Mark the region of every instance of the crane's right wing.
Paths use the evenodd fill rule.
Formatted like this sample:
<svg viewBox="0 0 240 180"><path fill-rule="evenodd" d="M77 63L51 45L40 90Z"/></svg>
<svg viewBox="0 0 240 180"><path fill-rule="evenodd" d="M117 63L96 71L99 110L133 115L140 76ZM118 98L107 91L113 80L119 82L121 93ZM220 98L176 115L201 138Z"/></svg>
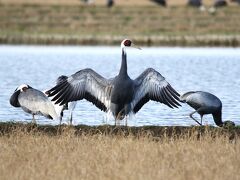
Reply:
<svg viewBox="0 0 240 180"><path fill-rule="evenodd" d="M107 111L110 107L110 96L112 88L111 84L112 80L110 80L106 79L91 69L87 68L89 69L85 69L81 70L70 76L64 81L54 87L48 91L49 96L54 96L52 100L52 101L56 101L55 103L62 105L72 101L75 101L85 99L93 103L95 106L104 111Z"/></svg>
<svg viewBox="0 0 240 180"><path fill-rule="evenodd" d="M156 101L164 104L170 107L171 108L181 106L179 103L179 95L165 79L160 73L155 70L151 68L148 68L137 78L134 80L135 88L135 93L134 98L132 102L133 112L135 113L139 111L143 105L149 101L150 100Z"/></svg>

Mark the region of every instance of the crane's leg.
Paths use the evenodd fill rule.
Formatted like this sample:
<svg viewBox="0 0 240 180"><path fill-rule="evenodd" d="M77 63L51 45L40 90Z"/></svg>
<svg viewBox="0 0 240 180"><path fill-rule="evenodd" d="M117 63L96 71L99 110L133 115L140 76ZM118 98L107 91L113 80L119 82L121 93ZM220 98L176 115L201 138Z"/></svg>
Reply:
<svg viewBox="0 0 240 180"><path fill-rule="evenodd" d="M126 116L125 119L125 126L128 126L128 116Z"/></svg>
<svg viewBox="0 0 240 180"><path fill-rule="evenodd" d="M61 127L62 121L62 115L60 118L59 124Z"/></svg>
<svg viewBox="0 0 240 180"><path fill-rule="evenodd" d="M121 111L122 111L117 104L113 103L111 103L110 108L110 112L111 110L113 117L114 115L115 123L115 127L117 125L117 121L121 116Z"/></svg>
<svg viewBox="0 0 240 180"><path fill-rule="evenodd" d="M63 110L60 114L60 119L59 117L60 120L59 124L61 127L62 122L63 114L64 116L63 112Z"/></svg>
<svg viewBox="0 0 240 180"><path fill-rule="evenodd" d="M195 113L199 111L195 111L191 113L190 112L190 116L189 114L190 118L191 118L201 126L203 125L191 115L193 115Z"/></svg>
<svg viewBox="0 0 240 180"><path fill-rule="evenodd" d="M201 125L202 123L203 115L199 115L201 116Z"/></svg>
<svg viewBox="0 0 240 180"><path fill-rule="evenodd" d="M118 120L122 120L124 117L125 115L124 111L125 113L125 108L123 108L117 115L116 119Z"/></svg>
<svg viewBox="0 0 240 180"><path fill-rule="evenodd" d="M32 123L36 124L36 122L34 114L32 114Z"/></svg>
<svg viewBox="0 0 240 180"><path fill-rule="evenodd" d="M127 126L128 122L128 117L131 110L131 105L130 104L126 104L124 108L124 116L126 117L125 120L125 126Z"/></svg>
<svg viewBox="0 0 240 180"><path fill-rule="evenodd" d="M72 124L72 111L70 109L70 115L69 122L71 126Z"/></svg>
<svg viewBox="0 0 240 180"><path fill-rule="evenodd" d="M119 126L120 125L119 118L118 120L116 116L115 121L115 126Z"/></svg>

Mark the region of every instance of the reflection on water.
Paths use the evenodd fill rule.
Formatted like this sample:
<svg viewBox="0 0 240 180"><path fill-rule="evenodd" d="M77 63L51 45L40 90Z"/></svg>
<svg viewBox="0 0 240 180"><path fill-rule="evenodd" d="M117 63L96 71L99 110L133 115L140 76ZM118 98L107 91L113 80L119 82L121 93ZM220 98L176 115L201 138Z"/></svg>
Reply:
<svg viewBox="0 0 240 180"><path fill-rule="evenodd" d="M236 124L240 124L240 89L240 71L240 50L232 48L143 48L143 50L128 49L128 71L130 76L134 79L147 68L151 67L159 71L176 90L180 93L192 90L202 90L210 92L218 96L223 101L223 120L233 120ZM89 67L105 77L114 77L119 71L121 60L121 52L119 47L89 47L33 46L0 46L0 78L1 82L0 95L0 121L31 121L31 115L25 114L22 110L10 106L9 101L10 96L17 86L24 83L28 84L40 90L44 90L52 87L55 83L56 78L61 74L69 75L81 69ZM195 125L195 122L187 116L193 109L184 104L180 109L171 109L162 104L154 102L150 102L143 107L137 114L128 120L128 125L134 125L138 126L147 125ZM100 111L91 103L84 100L78 103L73 116L74 122L76 124L98 125L103 124L114 124L114 120L108 118L105 113ZM43 117L37 116L38 123L57 124L58 122L48 120ZM204 117L205 124L214 124L211 116L208 115Z"/></svg>

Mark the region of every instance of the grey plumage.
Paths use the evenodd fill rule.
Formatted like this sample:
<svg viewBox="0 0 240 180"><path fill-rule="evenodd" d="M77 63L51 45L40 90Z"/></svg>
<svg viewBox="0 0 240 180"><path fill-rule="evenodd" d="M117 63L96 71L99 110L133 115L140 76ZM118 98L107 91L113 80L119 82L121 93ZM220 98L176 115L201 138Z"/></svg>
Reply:
<svg viewBox="0 0 240 180"><path fill-rule="evenodd" d="M152 1L159 5L164 6L164 7L167 6L166 0L150 0Z"/></svg>
<svg viewBox="0 0 240 180"><path fill-rule="evenodd" d="M76 101L71 101L73 102L69 102L64 105L62 106L64 106L63 110L66 110L65 109L69 110L69 117L68 117L70 125L72 125L73 117L73 112L75 108L77 103ZM66 80L67 80L68 77L64 75L62 75L58 77L56 83L57 85L60 84ZM63 111L62 112L61 116L63 116Z"/></svg>
<svg viewBox="0 0 240 180"><path fill-rule="evenodd" d="M190 91L180 96L180 100L185 103L186 103L190 106L196 110L190 114L190 117L200 125L202 125L202 119L205 114L212 114L214 121L218 126L222 126L225 124L229 123L229 121L222 122L222 103L220 99L214 95L210 93L201 91ZM192 115L197 112L201 117L201 123L195 119Z"/></svg>
<svg viewBox="0 0 240 180"><path fill-rule="evenodd" d="M10 104L15 107L21 107L24 111L33 115L33 121L35 121L34 116L35 115L42 115L48 118L52 119L56 119L60 118L58 117L54 108L50 100L46 97L44 93L40 91L29 86L30 85L23 84L16 89L10 98Z"/></svg>
<svg viewBox="0 0 240 180"><path fill-rule="evenodd" d="M240 6L240 0L231 0L231 2L234 2L239 4Z"/></svg>
<svg viewBox="0 0 240 180"><path fill-rule="evenodd" d="M55 102L52 102L53 105L57 114L59 117L60 123L59 123L61 126L62 119L64 114L64 110L69 110L69 115L68 117L70 125L72 125L72 122L73 112L77 103L76 101L72 101L74 102L69 102L65 104L61 105L59 104L55 104ZM56 85L58 85L65 81L68 77L64 75L62 75L58 77L56 81ZM46 96L49 96L48 91L43 91ZM49 97L50 101L51 100L55 97Z"/></svg>
<svg viewBox="0 0 240 180"><path fill-rule="evenodd" d="M225 0L215 0L213 6L216 7L222 7L227 6L227 1Z"/></svg>
<svg viewBox="0 0 240 180"><path fill-rule="evenodd" d="M188 0L188 5L191 6L196 7L200 7L202 4L202 0Z"/></svg>
<svg viewBox="0 0 240 180"><path fill-rule="evenodd" d="M56 81L57 86L59 84L60 84L66 80L67 80L68 77L64 75L62 75L58 77Z"/></svg>
<svg viewBox="0 0 240 180"><path fill-rule="evenodd" d="M107 7L109 7L109 8L113 6L114 4L114 0L107 0Z"/></svg>
<svg viewBox="0 0 240 180"><path fill-rule="evenodd" d="M133 80L128 76L127 69L127 64L126 47L135 46L130 40L126 39L121 42L122 54L122 61L120 70L118 75L114 78L110 79L106 79L91 69L85 69L81 70L70 76L65 81L49 90L50 96L54 96L53 101L55 101L61 105L69 102L83 99L83 98L91 102L100 109L105 112L110 111L116 119L122 119L131 112L136 113L140 110L142 106L150 100L157 101L163 103L171 108L180 106L179 102L179 95L171 86L160 73L155 70L151 68L147 69L137 78Z"/></svg>

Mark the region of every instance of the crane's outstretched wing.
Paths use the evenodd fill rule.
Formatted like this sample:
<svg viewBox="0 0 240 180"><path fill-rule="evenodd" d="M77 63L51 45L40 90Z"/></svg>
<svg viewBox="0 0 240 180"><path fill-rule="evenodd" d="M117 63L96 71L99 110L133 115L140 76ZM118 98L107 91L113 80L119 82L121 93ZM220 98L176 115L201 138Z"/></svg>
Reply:
<svg viewBox="0 0 240 180"><path fill-rule="evenodd" d="M151 68L148 68L137 78L134 81L135 87L135 91L134 98L131 104L134 113L138 112L144 104L151 100L163 103L171 108L181 106L178 102L179 100L179 95L171 86L160 73L155 70Z"/></svg>
<svg viewBox="0 0 240 180"><path fill-rule="evenodd" d="M54 87L48 91L49 95L50 96L54 96L52 100L52 101L56 101L55 103L62 105L72 101L82 100L83 98L93 103L95 106L104 111L107 111L110 107L110 95L112 87L111 84L111 80L108 80L101 76L97 73L91 69L87 68L89 69L85 69L81 70L70 76L64 81Z"/></svg>

